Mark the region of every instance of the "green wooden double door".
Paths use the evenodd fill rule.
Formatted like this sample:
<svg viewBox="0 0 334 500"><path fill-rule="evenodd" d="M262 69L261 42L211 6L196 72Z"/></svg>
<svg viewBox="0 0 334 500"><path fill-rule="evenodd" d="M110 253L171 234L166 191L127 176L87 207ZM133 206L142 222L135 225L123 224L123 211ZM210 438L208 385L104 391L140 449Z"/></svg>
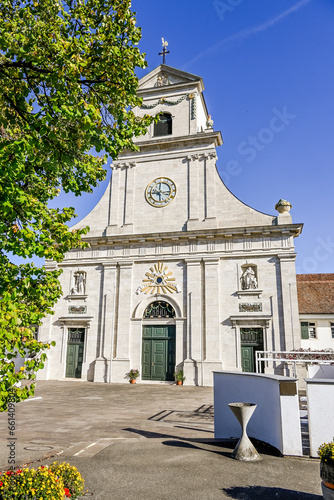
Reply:
<svg viewBox="0 0 334 500"><path fill-rule="evenodd" d="M142 379L147 380L152 380L163 381L174 380L175 360L175 325L150 326L144 325L143 328L142 353Z"/></svg>
<svg viewBox="0 0 334 500"><path fill-rule="evenodd" d="M82 372L83 357L84 351L84 346L85 328L70 328L68 334L67 354L66 359L66 378L81 378Z"/></svg>

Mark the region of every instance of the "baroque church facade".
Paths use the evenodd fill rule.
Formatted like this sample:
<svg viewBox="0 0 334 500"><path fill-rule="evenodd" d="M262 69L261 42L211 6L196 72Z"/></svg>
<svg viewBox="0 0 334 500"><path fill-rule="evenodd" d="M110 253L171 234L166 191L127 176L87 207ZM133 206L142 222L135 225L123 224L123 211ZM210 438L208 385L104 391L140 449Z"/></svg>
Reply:
<svg viewBox="0 0 334 500"><path fill-rule="evenodd" d="M218 370L255 371L255 350L289 350L300 346L300 336L296 282L294 238L300 234L303 225L292 223L289 203L282 200L276 205L278 215L264 214L242 203L224 185L216 169L217 148L222 145L221 133L214 130L204 99L202 78L162 64L139 81L139 92L144 102L137 113L161 113L159 122L151 125L146 135L134 140L140 149L135 152L125 151L113 164L110 184L98 204L76 227L89 226L91 231L84 237L90 248L70 251L61 264L47 262L49 270L58 266L64 269L60 279L64 295L55 306L55 315L47 317L38 334L41 340L56 340L56 346L48 354L48 361L37 377L47 379L77 378L97 382L125 382L129 369L139 369L141 382L174 381L174 371L182 368L188 385L213 385L212 372Z"/></svg>

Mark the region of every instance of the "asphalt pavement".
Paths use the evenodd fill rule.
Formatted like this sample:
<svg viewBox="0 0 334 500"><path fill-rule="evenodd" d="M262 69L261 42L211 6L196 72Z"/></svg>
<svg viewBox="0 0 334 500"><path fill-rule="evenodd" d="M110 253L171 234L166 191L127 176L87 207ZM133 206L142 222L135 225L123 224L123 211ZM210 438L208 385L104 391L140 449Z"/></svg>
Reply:
<svg viewBox="0 0 334 500"><path fill-rule="evenodd" d="M56 460L66 461L78 468L85 480L85 498L105 500L174 500L182 498L192 500L238 499L243 500L268 499L283 500L322 500L319 473L319 460L306 457L282 457L272 448L262 443L254 442L262 457L262 461L250 463L233 460L230 456L236 441L222 442L214 439L213 404L213 388L180 386L165 384L104 384L79 381L38 381L34 398L15 405L15 431L8 430L8 417L6 413L0 414L0 467L2 471L8 467L9 451L8 443L15 443L15 466L48 464Z"/></svg>

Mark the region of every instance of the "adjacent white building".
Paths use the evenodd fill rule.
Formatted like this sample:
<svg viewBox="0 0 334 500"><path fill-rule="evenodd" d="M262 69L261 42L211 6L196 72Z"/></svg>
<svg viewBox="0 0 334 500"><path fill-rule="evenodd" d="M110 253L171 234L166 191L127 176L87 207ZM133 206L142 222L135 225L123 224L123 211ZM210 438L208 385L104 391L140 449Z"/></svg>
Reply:
<svg viewBox="0 0 334 500"><path fill-rule="evenodd" d="M58 345L50 351L46 368L39 373L39 378L57 379L72 378L102 382L125 382L125 375L132 368L140 368L140 381L171 381L176 367L184 369L187 385L213 385L213 370L255 371L254 350L289 350L300 347L300 336L296 282L294 237L300 234L303 225L292 223L289 204L282 199L277 205L278 215L267 215L242 203L225 187L216 169L217 150L222 144L221 132L215 131L204 100L202 78L162 64L140 80L139 91L144 103L137 113L161 113L159 123L151 125L146 135L136 140L139 150L135 152L126 151L114 162L111 182L98 204L76 227L89 225L90 231L84 238L91 245L87 249L70 251L60 266L63 270L61 277L63 296L56 305L54 315L47 318L40 330L40 340L54 339ZM50 268L57 267L57 263L47 263Z"/></svg>
<svg viewBox="0 0 334 500"><path fill-rule="evenodd" d="M310 349L314 351L320 351L326 349L334 349L334 274L305 274L297 275L297 282L301 332L301 347L305 349Z"/></svg>

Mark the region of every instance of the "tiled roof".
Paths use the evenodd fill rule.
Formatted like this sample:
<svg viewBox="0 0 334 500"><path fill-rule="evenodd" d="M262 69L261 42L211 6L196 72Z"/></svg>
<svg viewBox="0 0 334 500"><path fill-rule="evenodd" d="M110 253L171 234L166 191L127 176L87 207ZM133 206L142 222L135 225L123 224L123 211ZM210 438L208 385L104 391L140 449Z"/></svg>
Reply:
<svg viewBox="0 0 334 500"><path fill-rule="evenodd" d="M334 274L301 274L296 276L297 278L297 285L299 309L299 314L330 314L334 313Z"/></svg>

